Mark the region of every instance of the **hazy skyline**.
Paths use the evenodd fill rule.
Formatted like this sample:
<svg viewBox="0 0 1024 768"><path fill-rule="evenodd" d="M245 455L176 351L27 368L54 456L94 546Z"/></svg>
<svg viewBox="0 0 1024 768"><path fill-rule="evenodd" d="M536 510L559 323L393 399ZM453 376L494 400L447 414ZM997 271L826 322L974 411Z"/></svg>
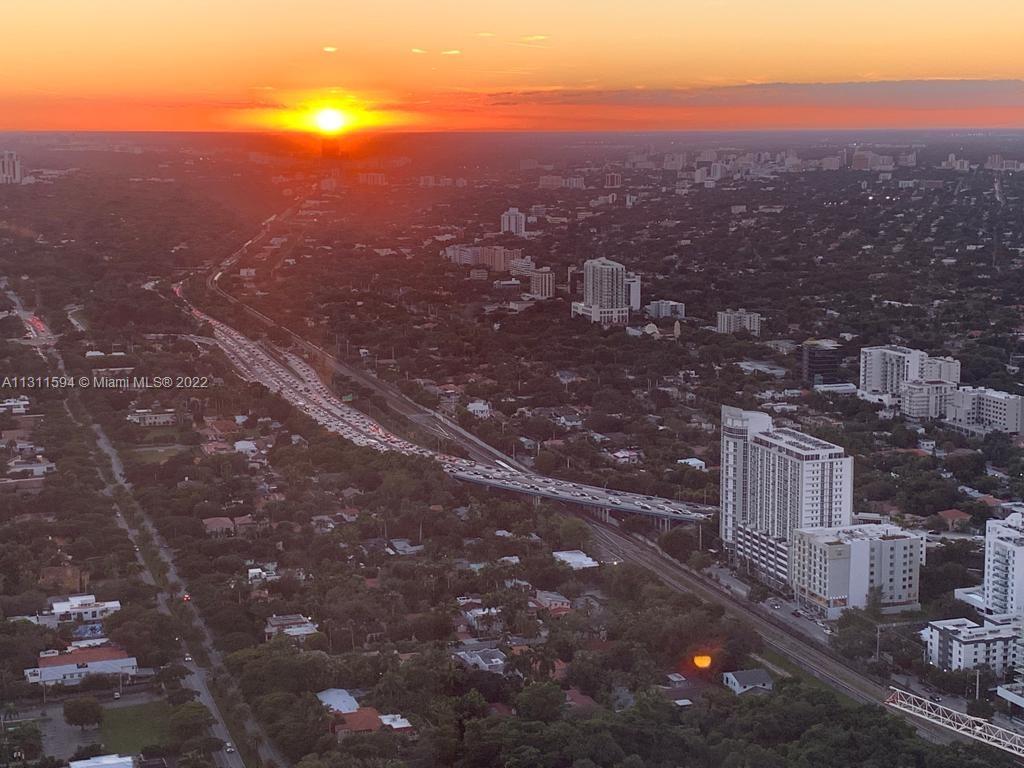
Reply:
<svg viewBox="0 0 1024 768"><path fill-rule="evenodd" d="M950 0L842 3L789 0L782 3L645 0L625 5L608 0L504 3L443 0L428 4L397 0L363 3L316 0L231 2L98 0L89 4L59 0L15 0L5 5L5 44L0 50L0 130L225 130L300 127L295 114L325 105L341 107L357 126L427 130L548 130L714 128L1024 127L1024 63L1017 38L1024 19L1024 4L1000 0L980 0L964 15L964 5Z"/></svg>

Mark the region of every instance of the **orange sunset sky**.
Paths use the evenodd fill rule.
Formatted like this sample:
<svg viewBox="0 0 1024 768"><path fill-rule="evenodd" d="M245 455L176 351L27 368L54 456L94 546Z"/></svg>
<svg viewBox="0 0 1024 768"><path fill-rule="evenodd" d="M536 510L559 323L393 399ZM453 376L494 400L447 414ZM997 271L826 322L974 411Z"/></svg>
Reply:
<svg viewBox="0 0 1024 768"><path fill-rule="evenodd" d="M401 130L594 130L909 127L1024 127L1024 58L1020 36L1024 23L1022 0L631 0L366 0L6 0L2 5L4 34L0 49L0 130L250 130L310 128L312 113L326 107L342 110L350 128Z"/></svg>

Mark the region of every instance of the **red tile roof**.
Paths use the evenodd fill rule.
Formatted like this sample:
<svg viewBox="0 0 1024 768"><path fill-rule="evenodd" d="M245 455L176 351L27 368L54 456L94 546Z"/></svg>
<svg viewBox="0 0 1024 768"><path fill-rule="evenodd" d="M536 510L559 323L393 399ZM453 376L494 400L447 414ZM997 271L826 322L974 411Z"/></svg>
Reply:
<svg viewBox="0 0 1024 768"><path fill-rule="evenodd" d="M374 732L380 730L381 724L379 717L379 713L374 707L361 707L354 712L345 714L342 720L335 726L337 731L354 732Z"/></svg>
<svg viewBox="0 0 1024 768"><path fill-rule="evenodd" d="M38 668L44 668L74 664L90 663L129 658L128 654L123 649L112 646L103 646L101 647L79 648L74 649L69 652L53 656L41 656L38 660Z"/></svg>

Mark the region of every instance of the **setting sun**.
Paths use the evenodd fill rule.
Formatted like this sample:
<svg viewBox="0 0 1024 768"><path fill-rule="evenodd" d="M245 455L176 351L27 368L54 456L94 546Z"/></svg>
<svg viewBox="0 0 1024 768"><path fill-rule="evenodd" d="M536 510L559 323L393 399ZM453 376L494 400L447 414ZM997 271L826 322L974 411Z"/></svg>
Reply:
<svg viewBox="0 0 1024 768"><path fill-rule="evenodd" d="M315 117L315 122L318 129L321 133L331 134L336 133L343 129L347 123L346 115L339 110L332 108L325 108L316 112Z"/></svg>

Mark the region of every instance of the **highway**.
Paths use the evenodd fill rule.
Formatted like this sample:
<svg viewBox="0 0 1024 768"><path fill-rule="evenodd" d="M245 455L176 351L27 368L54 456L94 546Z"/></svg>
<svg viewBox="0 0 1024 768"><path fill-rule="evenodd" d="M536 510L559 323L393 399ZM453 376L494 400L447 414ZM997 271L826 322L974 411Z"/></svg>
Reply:
<svg viewBox="0 0 1024 768"><path fill-rule="evenodd" d="M416 455L437 460L451 477L462 481L596 509L615 510L682 522L705 519L713 512L713 508L673 500L580 484L523 471L500 459L487 463L445 454L417 445L389 432L377 422L344 402L332 392L309 363L299 356L250 339L235 329L191 306L193 317L213 327L215 340L244 380L260 383L278 394L326 428L361 446L380 451L392 451L411 456Z"/></svg>
<svg viewBox="0 0 1024 768"><path fill-rule="evenodd" d="M695 595L708 602L722 605L726 614L753 628L763 638L765 645L838 691L859 703L880 705L888 696L891 690L851 668L812 642L795 635L792 630L776 624L747 602L702 579L659 551L632 538L617 529L586 519L595 543L618 560L636 563L656 574L666 585L677 591ZM959 739L958 735L940 726L904 715L923 738L938 744L946 744Z"/></svg>

